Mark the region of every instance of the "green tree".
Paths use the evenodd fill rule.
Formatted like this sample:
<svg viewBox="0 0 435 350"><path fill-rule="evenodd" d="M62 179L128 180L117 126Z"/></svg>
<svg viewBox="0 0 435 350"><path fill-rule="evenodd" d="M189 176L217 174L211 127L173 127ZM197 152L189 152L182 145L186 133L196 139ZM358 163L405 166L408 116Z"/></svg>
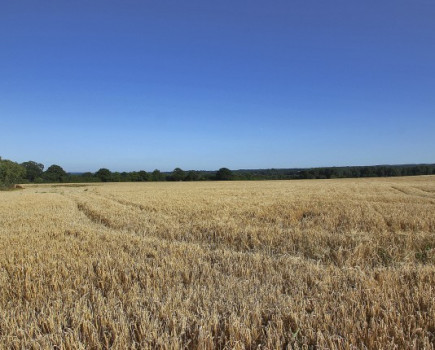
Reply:
<svg viewBox="0 0 435 350"><path fill-rule="evenodd" d="M233 178L233 174L231 170L227 168L221 168L217 171L216 175L216 179L219 180L232 180Z"/></svg>
<svg viewBox="0 0 435 350"><path fill-rule="evenodd" d="M103 182L107 182L111 180L112 176L112 174L110 170L105 168L100 168L95 174L95 176L101 180Z"/></svg>
<svg viewBox="0 0 435 350"><path fill-rule="evenodd" d="M127 181L133 182L137 182L141 181L139 173L135 171L131 171L133 172L129 172L127 178L128 180Z"/></svg>
<svg viewBox="0 0 435 350"><path fill-rule="evenodd" d="M34 180L41 177L43 173L44 166L43 164L32 161L28 161L21 164L24 167L26 171L25 178L32 182L36 181Z"/></svg>
<svg viewBox="0 0 435 350"><path fill-rule="evenodd" d="M171 178L174 181L183 181L185 179L186 175L184 171L180 168L176 167L172 173Z"/></svg>
<svg viewBox="0 0 435 350"><path fill-rule="evenodd" d="M112 182L121 182L121 174L118 172L113 172L112 175Z"/></svg>
<svg viewBox="0 0 435 350"><path fill-rule="evenodd" d="M141 169L138 173L139 179L139 181L149 181L149 175L146 171L142 170Z"/></svg>
<svg viewBox="0 0 435 350"><path fill-rule="evenodd" d="M130 173L128 173L124 171L125 172L121 172L120 175L120 181L122 182L126 182L130 181L129 174Z"/></svg>
<svg viewBox="0 0 435 350"><path fill-rule="evenodd" d="M0 157L0 188L10 188L15 184L20 182L24 178L26 171L24 167L15 162L8 160L2 160Z"/></svg>
<svg viewBox="0 0 435 350"><path fill-rule="evenodd" d="M47 181L48 182L63 182L66 180L67 174L64 170L63 168L58 165L52 164L43 174L43 179Z"/></svg>
<svg viewBox="0 0 435 350"><path fill-rule="evenodd" d="M185 177L185 181L198 181L200 178L200 176L198 172L196 171L190 170Z"/></svg>
<svg viewBox="0 0 435 350"><path fill-rule="evenodd" d="M164 175L159 171L161 170L156 169L152 172L151 176L151 180L154 181L163 181L164 179Z"/></svg>

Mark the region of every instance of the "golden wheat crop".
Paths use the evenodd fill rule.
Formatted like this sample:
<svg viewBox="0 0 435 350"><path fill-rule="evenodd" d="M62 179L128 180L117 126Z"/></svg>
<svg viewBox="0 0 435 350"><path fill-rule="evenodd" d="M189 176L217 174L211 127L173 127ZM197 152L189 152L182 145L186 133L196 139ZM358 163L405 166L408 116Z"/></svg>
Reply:
<svg viewBox="0 0 435 350"><path fill-rule="evenodd" d="M333 349L433 349L435 342L435 176L382 179L234 182L164 183L69 185L27 185L23 190L0 192L0 348L11 349L184 349L258 349L304 348Z"/></svg>

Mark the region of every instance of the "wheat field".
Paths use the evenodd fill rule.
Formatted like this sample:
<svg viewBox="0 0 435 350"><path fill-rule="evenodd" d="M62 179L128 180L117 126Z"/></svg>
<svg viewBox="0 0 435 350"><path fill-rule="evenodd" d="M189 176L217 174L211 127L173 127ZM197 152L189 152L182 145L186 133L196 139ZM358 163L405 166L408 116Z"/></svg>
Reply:
<svg viewBox="0 0 435 350"><path fill-rule="evenodd" d="M80 185L24 185L25 189L0 193L0 348L9 349L389 349L435 349L435 176L409 178L236 182L86 184Z"/></svg>

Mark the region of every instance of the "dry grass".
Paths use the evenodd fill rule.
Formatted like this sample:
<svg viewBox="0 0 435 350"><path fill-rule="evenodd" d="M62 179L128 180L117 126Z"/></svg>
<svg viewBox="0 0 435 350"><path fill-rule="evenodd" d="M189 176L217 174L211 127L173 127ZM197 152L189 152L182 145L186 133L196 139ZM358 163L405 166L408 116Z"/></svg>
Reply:
<svg viewBox="0 0 435 350"><path fill-rule="evenodd" d="M122 349L187 348L211 349L216 348L254 349L308 348L433 349L435 342L435 177L412 178L268 182L107 184L80 187L43 185L26 187L23 191L0 192L0 348Z"/></svg>

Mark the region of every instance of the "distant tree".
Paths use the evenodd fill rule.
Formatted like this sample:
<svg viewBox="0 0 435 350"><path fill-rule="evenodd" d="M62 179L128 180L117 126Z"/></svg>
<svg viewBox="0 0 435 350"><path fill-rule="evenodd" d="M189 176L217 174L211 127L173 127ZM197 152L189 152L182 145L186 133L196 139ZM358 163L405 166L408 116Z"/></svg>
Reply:
<svg viewBox="0 0 435 350"><path fill-rule="evenodd" d="M200 178L200 176L198 172L196 171L191 171L193 170L189 171L185 177L185 181L198 181Z"/></svg>
<svg viewBox="0 0 435 350"><path fill-rule="evenodd" d="M0 188L10 188L15 184L20 182L24 178L26 171L24 167L15 162L8 160L2 160L0 156Z"/></svg>
<svg viewBox="0 0 435 350"><path fill-rule="evenodd" d="M159 171L161 170L156 169L152 172L151 176L151 180L154 181L163 181L164 179L164 175Z"/></svg>
<svg viewBox="0 0 435 350"><path fill-rule="evenodd" d="M97 180L94 175L93 173L89 172L83 172L85 173L69 174L68 181L71 182L81 183L84 182L96 182Z"/></svg>
<svg viewBox="0 0 435 350"><path fill-rule="evenodd" d="M53 164L43 173L43 179L47 181L48 182L63 182L66 180L67 174L61 166Z"/></svg>
<svg viewBox="0 0 435 350"><path fill-rule="evenodd" d="M105 168L100 168L95 174L95 176L103 182L107 182L111 180L112 174L110 170Z"/></svg>
<svg viewBox="0 0 435 350"><path fill-rule="evenodd" d="M120 176L121 182L126 182L130 181L129 173L125 172L121 172Z"/></svg>
<svg viewBox="0 0 435 350"><path fill-rule="evenodd" d="M141 169L138 173L139 179L139 181L149 181L149 175L146 171L142 170Z"/></svg>
<svg viewBox="0 0 435 350"><path fill-rule="evenodd" d="M174 169L172 173L171 178L174 181L183 181L185 179L186 175L184 171L180 168L178 168L178 167Z"/></svg>
<svg viewBox="0 0 435 350"><path fill-rule="evenodd" d="M136 182L137 182L141 181L140 177L139 172L134 171L132 172L127 173L127 181Z"/></svg>
<svg viewBox="0 0 435 350"><path fill-rule="evenodd" d="M44 166L43 164L32 161L28 161L21 164L25 169L26 171L25 178L30 181L34 182L36 178L40 178L41 177L43 173Z"/></svg>
<svg viewBox="0 0 435 350"><path fill-rule="evenodd" d="M118 172L113 172L111 177L111 181L116 182L120 182L121 180L121 174Z"/></svg>
<svg viewBox="0 0 435 350"><path fill-rule="evenodd" d="M219 180L232 180L233 178L233 174L231 170L227 168L221 168L217 171L216 175L216 179Z"/></svg>
<svg viewBox="0 0 435 350"><path fill-rule="evenodd" d="M398 176L400 173L398 169L393 167L389 167L387 171L386 177L387 176Z"/></svg>

